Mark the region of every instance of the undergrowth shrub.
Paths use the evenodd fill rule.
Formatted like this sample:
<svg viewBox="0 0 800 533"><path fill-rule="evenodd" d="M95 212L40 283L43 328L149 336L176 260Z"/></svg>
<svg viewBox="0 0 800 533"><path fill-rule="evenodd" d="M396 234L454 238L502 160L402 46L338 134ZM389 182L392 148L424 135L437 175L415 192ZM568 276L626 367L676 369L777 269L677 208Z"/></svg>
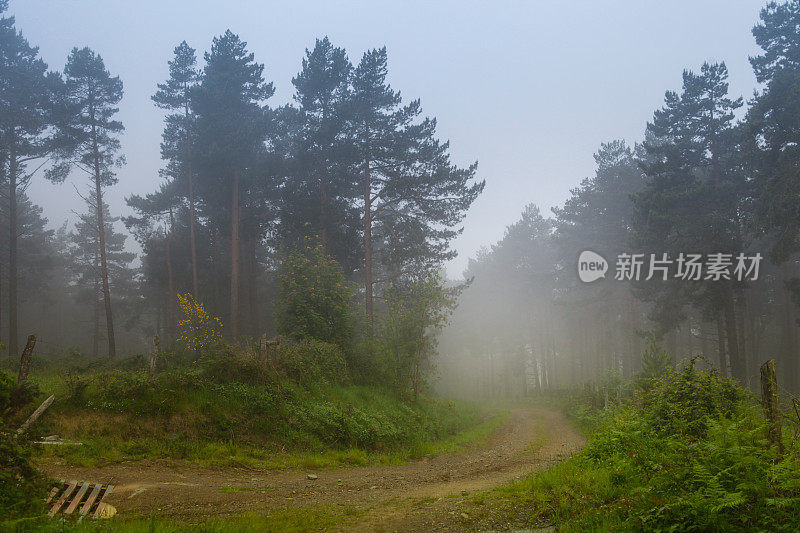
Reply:
<svg viewBox="0 0 800 533"><path fill-rule="evenodd" d="M38 387L29 382L19 383L6 372L0 371L0 521L14 519L39 514L43 509L44 496L47 489L47 479L36 470L31 462L32 446L26 439L27 433L18 438L13 428L17 426L20 419L27 415L27 409L33 404L34 400L40 393Z"/></svg>
<svg viewBox="0 0 800 533"><path fill-rule="evenodd" d="M531 482L532 501L545 516L555 508L562 519L576 530L596 528L633 531L795 531L800 505L800 468L797 444L789 444L787 453L782 456L766 440L765 422L759 406L738 385L713 371L699 371L694 359L651 380L650 388L621 408L595 412L597 430L585 450L560 468L582 484L546 494L545 478Z"/></svg>
<svg viewBox="0 0 800 533"><path fill-rule="evenodd" d="M48 480L34 468L31 462L32 449L30 444L25 441L15 437L13 431L0 420L0 521L13 519L40 514L44 509L44 501L48 487Z"/></svg>
<svg viewBox="0 0 800 533"><path fill-rule="evenodd" d="M147 374L134 372L113 371L101 375L92 381L92 385L95 389L92 394L87 394L87 407L103 411L117 413L135 413L139 415L168 414L175 411L177 401L180 397L179 391L173 390L167 387L155 385Z"/></svg>
<svg viewBox="0 0 800 533"><path fill-rule="evenodd" d="M30 404L40 392L37 386L31 382L25 381L22 383L17 383L16 379L4 371L0 371L0 416L7 420L15 416L23 408Z"/></svg>
<svg viewBox="0 0 800 533"><path fill-rule="evenodd" d="M653 381L652 389L643 395L643 410L650 419L651 427L661 435L680 435L695 439L704 437L709 418L730 417L740 408L747 397L747 393L731 380L723 378L715 369L700 372L696 368L697 358L692 358L684 364Z"/></svg>
<svg viewBox="0 0 800 533"><path fill-rule="evenodd" d="M337 345L314 340L308 340L297 343L285 343L280 345L277 350L278 363L289 377L303 383L319 383L346 384L349 379L344 353Z"/></svg>
<svg viewBox="0 0 800 533"><path fill-rule="evenodd" d="M202 376L212 382L225 383L234 382L261 385L278 382L287 378L305 384L345 384L350 381L344 353L337 345L311 339L302 341L296 341L289 339L281 339L270 345L264 353L259 353L257 349L241 349L226 345L219 345L203 364Z"/></svg>

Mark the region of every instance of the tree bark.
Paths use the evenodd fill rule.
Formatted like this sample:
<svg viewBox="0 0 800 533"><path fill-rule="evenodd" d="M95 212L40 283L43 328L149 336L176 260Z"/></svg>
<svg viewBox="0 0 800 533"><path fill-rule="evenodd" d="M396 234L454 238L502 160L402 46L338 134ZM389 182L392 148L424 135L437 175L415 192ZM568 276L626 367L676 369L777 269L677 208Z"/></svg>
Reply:
<svg viewBox="0 0 800 533"><path fill-rule="evenodd" d="M230 290L231 318L231 336L234 341L238 335L239 288L239 175L238 170L234 170L232 193L231 241L231 286Z"/></svg>

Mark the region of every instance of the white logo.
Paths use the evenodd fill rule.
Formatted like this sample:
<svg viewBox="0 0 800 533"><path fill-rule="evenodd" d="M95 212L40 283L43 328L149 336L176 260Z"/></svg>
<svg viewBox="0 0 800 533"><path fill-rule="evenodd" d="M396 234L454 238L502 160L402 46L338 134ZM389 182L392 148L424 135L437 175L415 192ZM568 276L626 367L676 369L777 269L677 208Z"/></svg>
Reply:
<svg viewBox="0 0 800 533"><path fill-rule="evenodd" d="M578 261L578 274L581 281L587 283L592 282L600 278L604 278L608 268L608 262L600 255L592 251L588 250L581 252Z"/></svg>

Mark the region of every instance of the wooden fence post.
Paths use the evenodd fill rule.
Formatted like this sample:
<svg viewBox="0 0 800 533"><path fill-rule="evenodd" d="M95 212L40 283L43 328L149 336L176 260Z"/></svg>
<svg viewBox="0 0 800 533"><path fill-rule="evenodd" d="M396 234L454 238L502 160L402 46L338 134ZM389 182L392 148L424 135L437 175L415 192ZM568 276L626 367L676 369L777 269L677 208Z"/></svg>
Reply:
<svg viewBox="0 0 800 533"><path fill-rule="evenodd" d="M768 426L768 439L770 444L778 447L779 453L783 453L779 398L776 374L776 363L774 358L763 363L760 370L762 402L766 415Z"/></svg>
<svg viewBox="0 0 800 533"><path fill-rule="evenodd" d="M37 336L36 334L29 334L26 344L21 356L17 382L21 383L27 379L30 366L30 362L35 344L36 344Z"/></svg>
<svg viewBox="0 0 800 533"><path fill-rule="evenodd" d="M51 395L43 402L25 422L21 427L17 429L16 436L18 437L22 435L44 412L53 402L55 397L54 395Z"/></svg>
<svg viewBox="0 0 800 533"><path fill-rule="evenodd" d="M160 339L157 333L153 338L153 350L151 354L150 361L150 374L151 378L155 378L156 370L157 358L160 352Z"/></svg>

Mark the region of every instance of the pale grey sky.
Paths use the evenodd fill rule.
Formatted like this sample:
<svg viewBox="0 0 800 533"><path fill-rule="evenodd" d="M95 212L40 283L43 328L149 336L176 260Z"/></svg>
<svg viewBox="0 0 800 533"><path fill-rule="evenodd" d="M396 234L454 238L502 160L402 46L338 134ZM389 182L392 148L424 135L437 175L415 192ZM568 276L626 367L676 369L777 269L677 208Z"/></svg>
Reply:
<svg viewBox="0 0 800 533"><path fill-rule="evenodd" d="M328 35L334 44L345 48L354 64L366 49L387 45L390 82L408 99L420 97L425 114L438 118L440 138L451 140L453 160L463 165L479 160L479 176L487 180L486 190L466 217L464 234L454 243L460 256L447 267L451 276L458 276L477 249L501 239L506 226L517 220L524 206L534 201L545 213L566 199L570 189L595 170L592 155L602 142L620 138L636 143L667 89L679 89L683 68L698 69L704 60L725 61L730 72L731 94L748 98L757 86L747 59L758 51L750 31L764 2L752 0L602 1L344 1L288 2L173 0L11 0L10 9L25 37L38 46L50 68L61 70L72 46L89 46L102 55L110 71L123 79L125 90L119 117L127 128L121 142L129 164L119 171L119 183L106 194L114 214L128 214L124 198L133 193L148 193L157 187L162 113L149 101L157 83L164 80L174 46L184 39L202 55L213 38L229 28L245 40L277 90L270 103L275 106L291 101L291 78L298 72L305 49L313 46L315 38ZM54 186L39 180L29 190L34 201L43 206L52 227L76 216L70 212L83 206L71 185ZM84 189L84 178L76 175L71 180Z"/></svg>

